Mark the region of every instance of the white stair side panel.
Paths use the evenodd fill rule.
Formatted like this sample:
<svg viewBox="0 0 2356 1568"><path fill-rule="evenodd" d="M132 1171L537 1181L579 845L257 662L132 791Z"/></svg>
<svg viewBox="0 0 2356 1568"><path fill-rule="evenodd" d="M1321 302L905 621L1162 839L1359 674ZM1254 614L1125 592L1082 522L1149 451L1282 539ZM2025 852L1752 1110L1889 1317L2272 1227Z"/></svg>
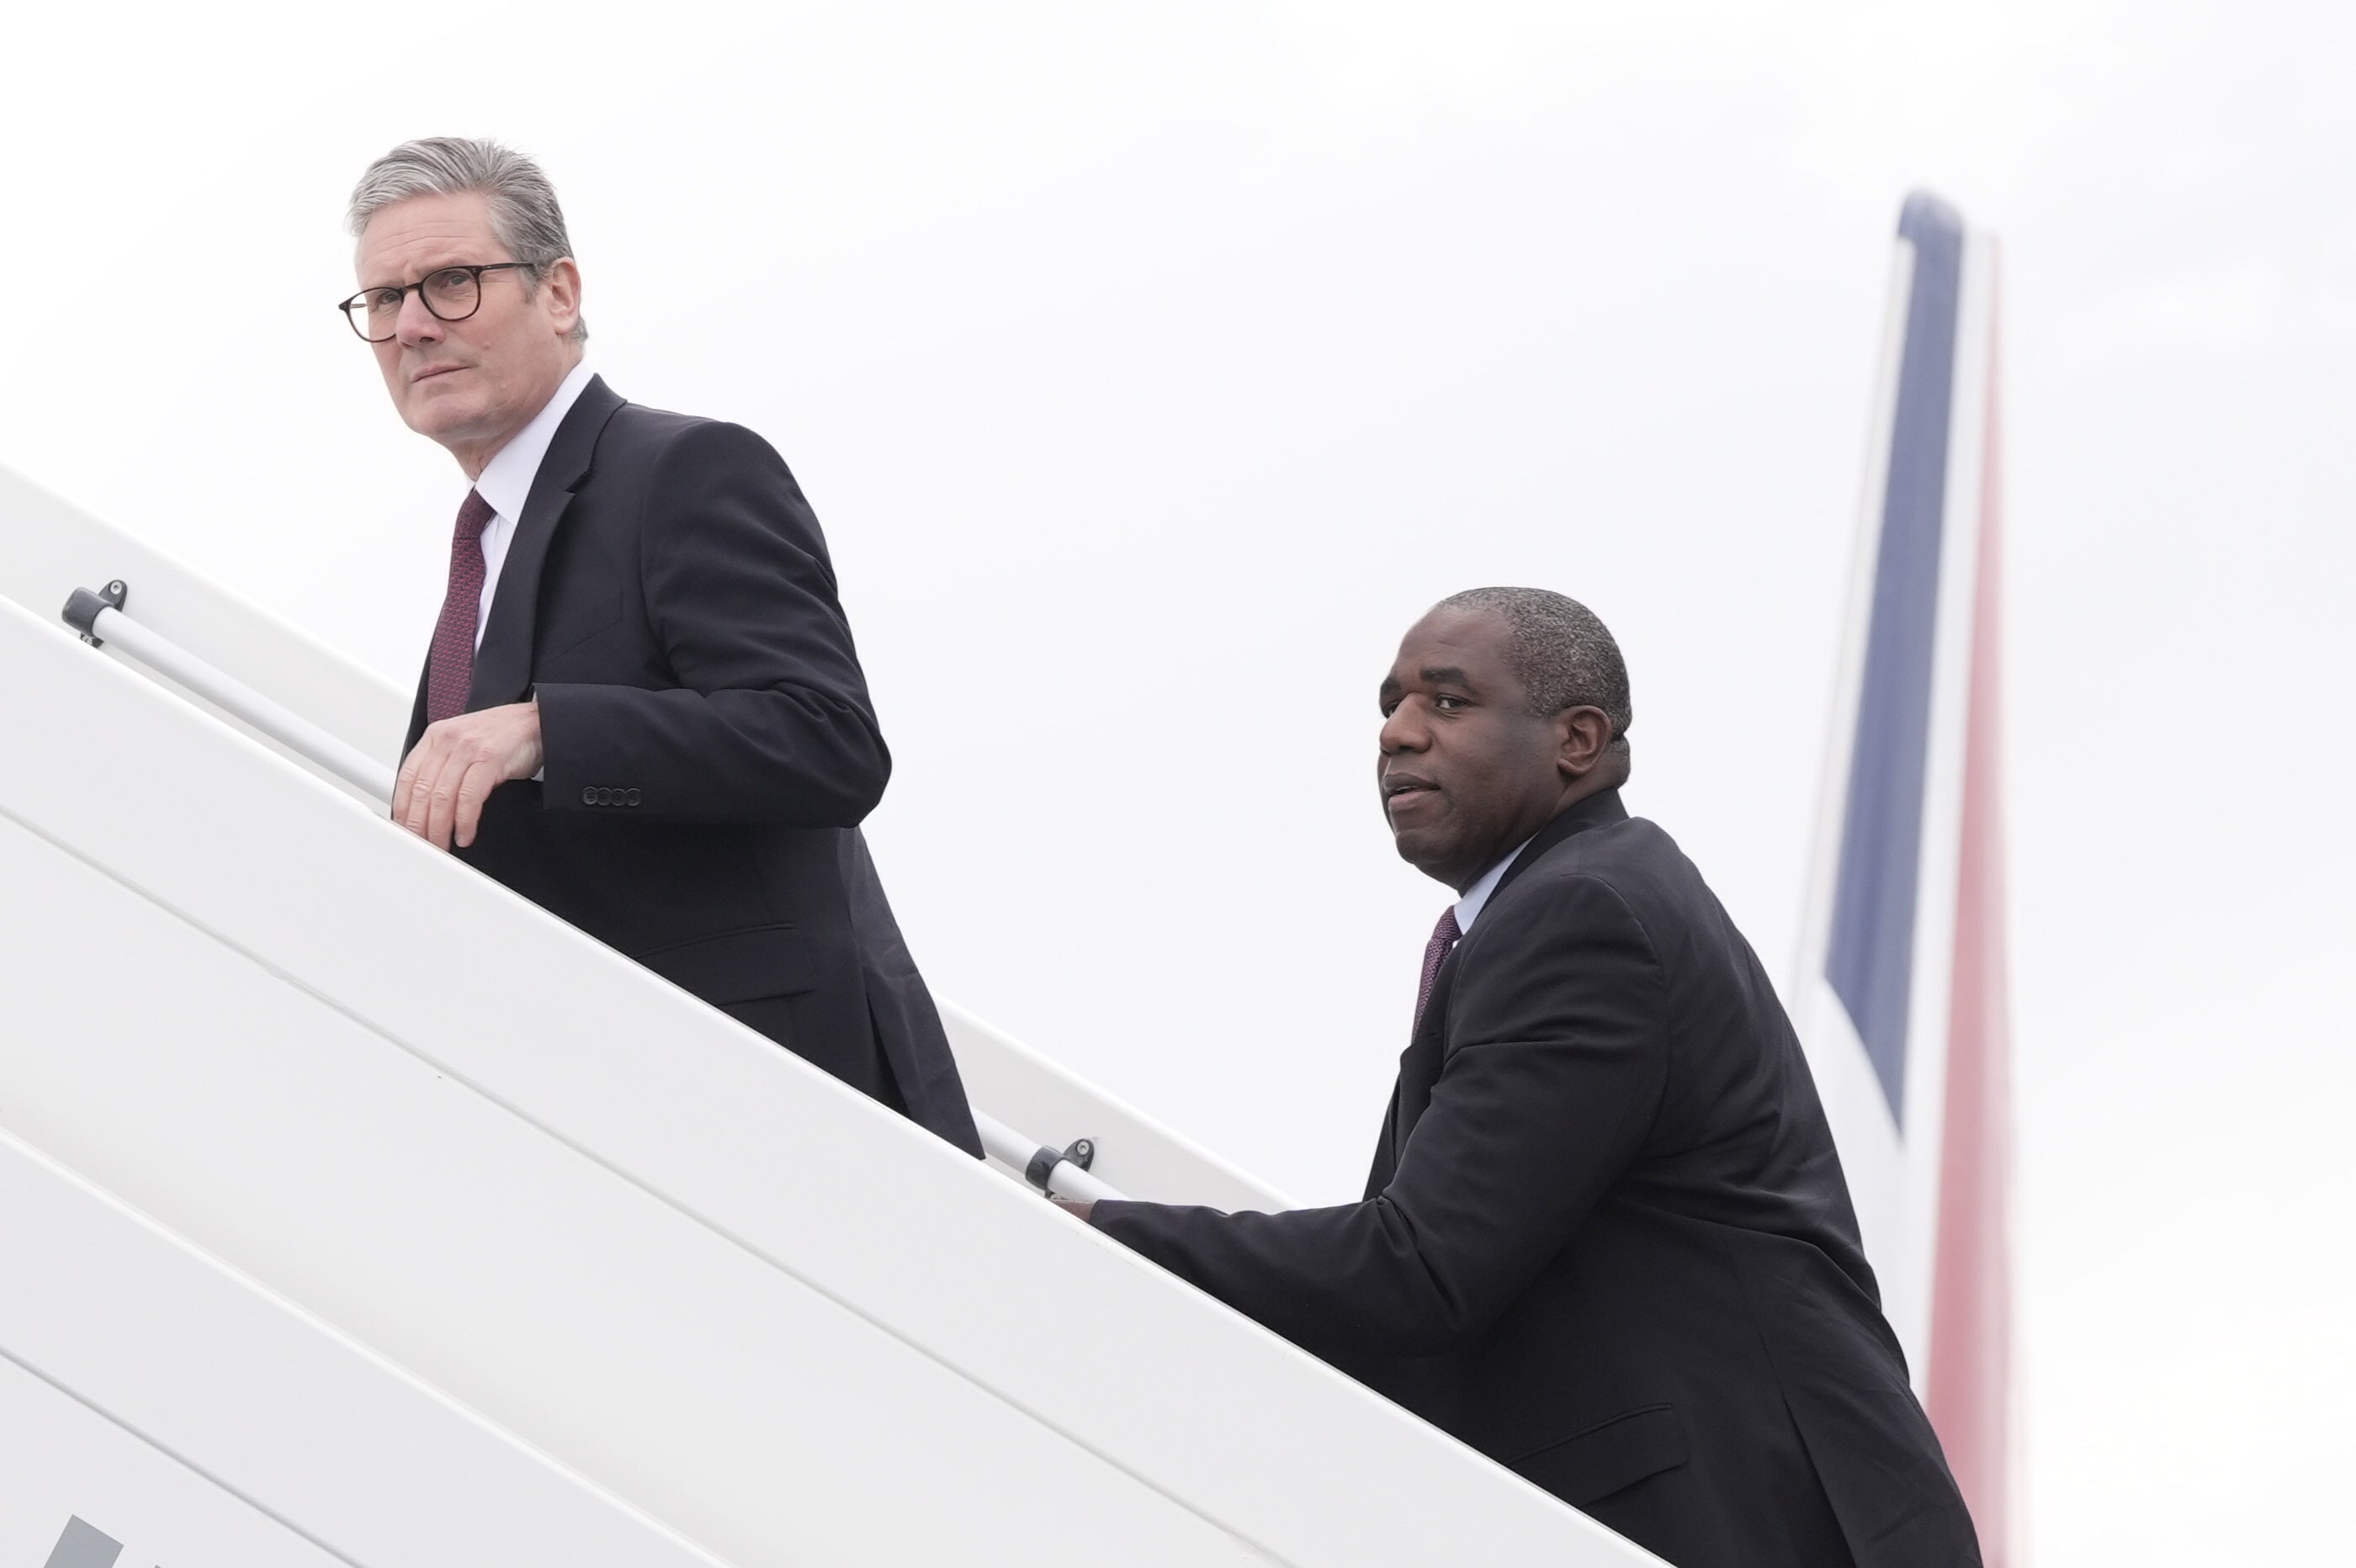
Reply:
<svg viewBox="0 0 2356 1568"><path fill-rule="evenodd" d="M256 1551L212 1561L498 1568L519 1562L562 1562L587 1568L712 1568L718 1560L677 1539L207 1258L11 1137L0 1136L0 1409L21 1413L30 1425L0 1413L0 1529L22 1530L28 1514L55 1532L70 1511L116 1535L122 1526L156 1531L176 1516ZM156 1541L185 1563L194 1542ZM46 1551L0 1561L38 1563Z"/></svg>
<svg viewBox="0 0 2356 1568"><path fill-rule="evenodd" d="M1269 1553L1300 1563L1420 1563L1466 1557L1600 1563L1644 1559L1590 1521L647 974L47 628L0 614L0 660L22 674L0 696L1 806L412 1053L1004 1401ZM300 1257L232 1261L280 1289L274 1271L300 1275ZM18 738L77 733L81 743L33 755ZM510 1425L530 1414L490 1408L469 1388L449 1390Z"/></svg>
<svg viewBox="0 0 2356 1568"><path fill-rule="evenodd" d="M348 1561L329 1553L15 1363L0 1357L0 1563L35 1568L49 1561L71 1520L78 1519L123 1547L116 1568L151 1568L155 1563L223 1563L243 1568L345 1568Z"/></svg>
<svg viewBox="0 0 2356 1568"><path fill-rule="evenodd" d="M293 986L13 824L0 824L0 884L39 895L0 906L10 1007L69 1023L0 1043L0 1125L214 1253L262 1261L305 1307L438 1387L458 1391L557 1457L734 1560L844 1563L951 1553L980 1564L1087 1552L1106 1538L1136 1539L1132 1561L1177 1564L1238 1556L1216 1531L962 1378ZM909 1475L925 1475L927 1509L905 1508ZM826 1172L804 1171L803 1189L828 1192Z"/></svg>

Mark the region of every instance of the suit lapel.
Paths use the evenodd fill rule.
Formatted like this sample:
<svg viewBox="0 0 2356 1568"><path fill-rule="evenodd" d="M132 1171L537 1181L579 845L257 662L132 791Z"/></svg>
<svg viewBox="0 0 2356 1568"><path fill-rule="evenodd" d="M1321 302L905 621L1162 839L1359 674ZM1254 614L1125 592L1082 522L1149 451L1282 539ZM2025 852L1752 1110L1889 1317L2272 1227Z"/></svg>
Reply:
<svg viewBox="0 0 2356 1568"><path fill-rule="evenodd" d="M587 476L597 439L606 422L624 403L599 378L593 378L560 424L537 473L506 552L486 630L475 657L466 711L519 701L530 685L533 636L540 582L553 535L578 485Z"/></svg>
<svg viewBox="0 0 2356 1568"><path fill-rule="evenodd" d="M1462 947L1462 939L1443 958L1419 1025L1401 1057L1394 1101L1386 1126L1395 1164L1416 1124L1426 1108L1447 1057L1445 1019ZM1628 815L1615 789L1590 796L1558 814L1533 837L1498 882L1482 913L1484 919L1514 880L1558 845L1585 828L1626 818Z"/></svg>

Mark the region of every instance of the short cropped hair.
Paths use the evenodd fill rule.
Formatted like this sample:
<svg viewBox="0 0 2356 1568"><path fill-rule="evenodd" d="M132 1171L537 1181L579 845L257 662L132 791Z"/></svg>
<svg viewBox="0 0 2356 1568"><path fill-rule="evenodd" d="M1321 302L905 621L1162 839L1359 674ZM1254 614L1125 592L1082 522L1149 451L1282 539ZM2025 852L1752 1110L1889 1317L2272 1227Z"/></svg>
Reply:
<svg viewBox="0 0 2356 1568"><path fill-rule="evenodd" d="M1621 651L1605 624L1588 607L1562 594L1535 588L1494 586L1466 590L1442 600L1435 610L1486 610L1501 615L1509 628L1509 659L1516 677L1524 684L1532 713L1544 718L1573 707L1591 706L1603 711L1612 730L1609 751L1622 759L1623 773L1630 754L1626 733L1633 721L1629 678Z"/></svg>
<svg viewBox="0 0 2356 1568"><path fill-rule="evenodd" d="M531 268L532 288L546 267L573 254L564 218L552 183L533 160L498 143L481 139L435 137L407 141L370 164L353 190L347 213L348 229L357 240L378 211L412 197L480 192L487 197L494 236L513 258ZM577 320L570 337L576 345L588 339L585 320Z"/></svg>

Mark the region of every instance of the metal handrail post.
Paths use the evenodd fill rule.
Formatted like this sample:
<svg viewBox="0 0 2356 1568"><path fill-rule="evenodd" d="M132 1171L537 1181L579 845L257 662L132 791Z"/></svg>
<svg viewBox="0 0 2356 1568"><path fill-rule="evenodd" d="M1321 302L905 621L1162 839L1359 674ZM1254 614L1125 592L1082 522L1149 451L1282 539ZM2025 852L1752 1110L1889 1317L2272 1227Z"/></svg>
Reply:
<svg viewBox="0 0 2356 1568"><path fill-rule="evenodd" d="M977 1110L974 1118L986 1153L1050 1196L1086 1201L1120 1199L1123 1195L1052 1146L1044 1146Z"/></svg>

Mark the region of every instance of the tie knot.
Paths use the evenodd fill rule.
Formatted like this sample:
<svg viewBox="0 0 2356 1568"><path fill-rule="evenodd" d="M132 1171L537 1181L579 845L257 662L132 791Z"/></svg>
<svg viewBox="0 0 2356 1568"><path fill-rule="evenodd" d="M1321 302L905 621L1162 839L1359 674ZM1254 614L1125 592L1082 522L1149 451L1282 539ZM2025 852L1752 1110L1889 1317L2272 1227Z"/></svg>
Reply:
<svg viewBox="0 0 2356 1568"><path fill-rule="evenodd" d="M1445 909L1435 926L1432 936L1432 944L1443 947L1452 944L1460 938L1462 933L1457 921L1454 905Z"/></svg>
<svg viewBox="0 0 2356 1568"><path fill-rule="evenodd" d="M478 539L495 514L494 509L477 492L470 490L458 513L455 528L455 538L462 540Z"/></svg>

